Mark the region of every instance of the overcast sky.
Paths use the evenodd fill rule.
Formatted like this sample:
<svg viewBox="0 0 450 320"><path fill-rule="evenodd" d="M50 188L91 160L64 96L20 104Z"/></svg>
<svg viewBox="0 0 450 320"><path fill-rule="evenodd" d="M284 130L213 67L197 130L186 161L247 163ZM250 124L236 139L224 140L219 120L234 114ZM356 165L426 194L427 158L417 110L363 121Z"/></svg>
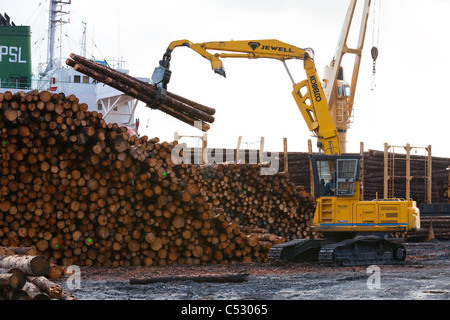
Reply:
<svg viewBox="0 0 450 320"><path fill-rule="evenodd" d="M87 56L108 59L123 58L131 75L138 77L150 77L170 42L184 38L194 42L238 40L276 39L300 47L314 48L316 66L320 75L333 57L347 9L350 0L226 0L168 0L160 1L146 0L72 0L72 4L68 6L70 22L62 27L62 56L67 57L70 52L81 53L82 21L87 22ZM448 99L450 66L448 62L450 25L450 0L386 0L381 2L380 25L374 32L379 35L378 45L379 53L376 65L376 86L372 92L372 61L370 49L374 43L371 14L367 32L355 101L354 121L348 133L348 152L359 152L360 141L364 142L365 149L383 150L383 143L401 146L408 144L418 147L432 146L434 156L450 157L449 129L450 107ZM307 151L307 141L311 136L291 94L292 84L281 62L274 60L223 59L228 78L214 74L208 61L188 48L181 47L174 51L171 64L172 76L168 90L216 109L215 121L207 135L209 147L234 148L240 135L245 146L256 147L261 136L265 137L265 150L282 152L284 136L288 139L288 151ZM30 25L32 29L33 66L46 58L46 38L49 0L2 0L2 10L8 14L16 24ZM140 133L151 137L158 136L163 140L172 141L174 130L183 135L202 135L199 131L158 111L152 111L140 103L135 115L141 119ZM297 82L305 78L302 62L297 60L288 64ZM356 25L360 20L360 7L363 1L359 1L355 18ZM196 146L195 140L185 140L192 146ZM352 63L354 57L347 57L346 64ZM347 81L351 81L349 65ZM378 0L372 2L378 8ZM421 148L417 154L424 154Z"/></svg>

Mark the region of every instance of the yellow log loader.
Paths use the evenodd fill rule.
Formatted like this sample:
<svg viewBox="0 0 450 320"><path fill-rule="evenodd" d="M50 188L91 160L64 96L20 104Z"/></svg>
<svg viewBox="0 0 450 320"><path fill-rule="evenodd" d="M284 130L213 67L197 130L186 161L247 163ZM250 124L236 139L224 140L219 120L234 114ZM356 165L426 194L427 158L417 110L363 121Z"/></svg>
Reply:
<svg viewBox="0 0 450 320"><path fill-rule="evenodd" d="M339 136L346 133L347 120L343 120L337 129L337 109L332 106L340 105L348 116L352 107L356 85L356 79L354 74L351 86L344 81L340 58L344 52L350 52L358 55L354 70L358 70L364 37L359 36L360 47L352 50L343 45L338 45L338 52L332 62L328 71L328 77L323 84L317 73L311 49L298 47L276 40L219 41L215 42L193 43L187 40L172 41L153 75L152 81L160 93L159 101L163 101L171 73L169 68L172 51L178 47L188 47L210 61L213 71L225 77L225 70L220 58L277 59L283 63L293 82L293 96L307 126L317 139L319 153L311 155L311 159L314 181L314 195L316 199L316 208L313 229L323 234L323 239L297 239L272 247L269 253L269 260L303 261L312 259L324 264L337 265L361 265L398 263L405 260L406 250L402 242L389 240L388 236L394 232L403 232L420 228L420 213L415 201L411 199L376 199L368 201L360 199L360 155L343 154L343 138ZM291 59L298 59L303 61L306 79L297 83L293 80L285 61ZM343 34L347 32L356 1L351 2ZM371 1L366 0L364 5L365 21ZM361 33L365 34L365 23L363 18ZM340 44L345 43L345 39L341 39ZM214 50L220 53L209 53Z"/></svg>

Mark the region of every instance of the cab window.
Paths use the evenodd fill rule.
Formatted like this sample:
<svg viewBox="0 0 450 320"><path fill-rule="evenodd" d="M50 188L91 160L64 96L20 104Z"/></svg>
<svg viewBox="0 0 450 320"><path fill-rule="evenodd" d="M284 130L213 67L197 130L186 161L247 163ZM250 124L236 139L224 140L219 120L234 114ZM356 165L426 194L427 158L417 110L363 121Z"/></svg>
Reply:
<svg viewBox="0 0 450 320"><path fill-rule="evenodd" d="M358 159L337 159L337 175L336 179L337 185L337 195L344 196L348 196L353 195L355 184L356 179L357 181L357 171Z"/></svg>
<svg viewBox="0 0 450 320"><path fill-rule="evenodd" d="M351 96L351 93L350 86L346 85L343 85L338 87L338 95L341 97L347 97Z"/></svg>

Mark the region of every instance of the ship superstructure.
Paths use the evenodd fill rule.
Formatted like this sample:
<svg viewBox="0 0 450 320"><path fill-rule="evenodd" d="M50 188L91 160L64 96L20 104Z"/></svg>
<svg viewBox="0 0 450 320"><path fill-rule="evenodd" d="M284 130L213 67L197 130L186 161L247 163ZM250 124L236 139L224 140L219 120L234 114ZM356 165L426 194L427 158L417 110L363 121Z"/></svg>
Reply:
<svg viewBox="0 0 450 320"><path fill-rule="evenodd" d="M0 91L28 91L36 89L68 94L75 94L81 102L86 103L89 107L89 111L95 111L103 114L105 121L109 123L115 123L128 127L137 133L138 126L134 114L138 104L138 100L102 83L98 83L93 79L64 65L65 58L60 54L57 58L56 41L57 29L69 21L64 20L69 13L66 9L72 1L49 0L47 52L46 61L38 65L34 74L32 70L31 41L31 33L30 26L17 26L6 13L0 16ZM92 59L114 68L119 71L128 74L129 70L121 68L123 61L116 66L112 66L109 61L104 59L98 60ZM84 28L81 53L86 55L86 23ZM150 78L138 78L146 82L150 82Z"/></svg>

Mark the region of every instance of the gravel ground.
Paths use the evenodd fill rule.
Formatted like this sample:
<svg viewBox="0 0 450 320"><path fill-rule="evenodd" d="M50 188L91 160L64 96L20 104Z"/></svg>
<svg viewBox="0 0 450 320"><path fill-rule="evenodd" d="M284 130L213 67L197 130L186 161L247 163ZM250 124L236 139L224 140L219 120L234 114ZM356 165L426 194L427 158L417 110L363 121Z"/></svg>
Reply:
<svg viewBox="0 0 450 320"><path fill-rule="evenodd" d="M70 278L62 278L56 282L82 300L181 300L185 301L230 300L388 300L450 300L450 242L440 241L436 243L406 244L408 255L407 260L399 265L385 265L370 267L325 267L316 263L240 264L193 266L182 266L178 265L147 267L130 267L108 268L97 267L81 268L80 288L70 289ZM130 284L130 278L136 278L156 276L221 274L230 272L245 273L249 275L247 282L237 283L201 283L186 281L146 284Z"/></svg>

